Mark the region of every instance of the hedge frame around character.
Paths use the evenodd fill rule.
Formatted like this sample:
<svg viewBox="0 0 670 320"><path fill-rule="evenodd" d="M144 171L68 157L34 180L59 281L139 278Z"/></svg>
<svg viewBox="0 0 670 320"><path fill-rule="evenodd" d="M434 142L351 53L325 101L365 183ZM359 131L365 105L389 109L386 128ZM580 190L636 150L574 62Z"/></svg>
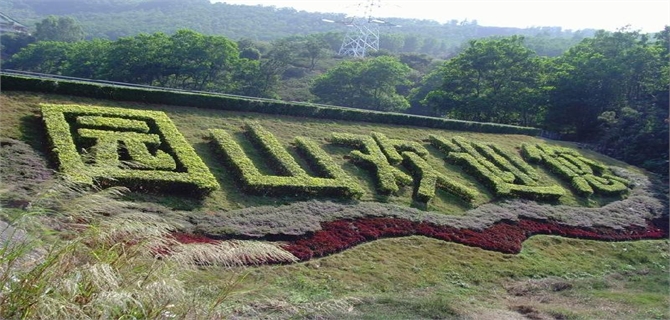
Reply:
<svg viewBox="0 0 670 320"><path fill-rule="evenodd" d="M170 119L164 112L126 109L109 107L70 105L41 104L42 117L46 127L48 139L60 171L69 179L75 183L90 184L96 181L104 185L123 185L133 189L152 191L188 193L202 195L220 188L216 179ZM139 159L131 159L130 165L123 165L108 154L105 161L90 163L84 160L92 154L79 153L78 148L84 139L99 140L94 137L104 134L106 130L110 136L116 135L122 140L117 140L120 149L126 144L118 142L128 138L130 152L137 155ZM80 130L90 137L72 136ZM154 168L173 168L176 170L158 170ZM114 148L114 146L101 146L101 148ZM134 168L132 163L141 164ZM153 153L148 153L148 149L153 149ZM96 150L92 150L94 159ZM110 137L107 142L115 140ZM142 160L148 162L143 166Z"/></svg>

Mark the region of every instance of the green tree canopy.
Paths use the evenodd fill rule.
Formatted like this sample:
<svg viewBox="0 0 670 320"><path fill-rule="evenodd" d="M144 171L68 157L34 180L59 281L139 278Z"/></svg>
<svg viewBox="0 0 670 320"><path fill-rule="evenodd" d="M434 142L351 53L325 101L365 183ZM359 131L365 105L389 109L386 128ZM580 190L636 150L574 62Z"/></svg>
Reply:
<svg viewBox="0 0 670 320"><path fill-rule="evenodd" d="M544 110L543 69L543 62L534 52L523 46L524 38L519 36L510 37L472 40L464 51L457 56L449 60L441 67L442 85L428 94L423 103L450 117L467 120L526 125L537 125Z"/></svg>
<svg viewBox="0 0 670 320"><path fill-rule="evenodd" d="M402 96L397 93L396 88L407 83L407 77L412 69L395 58L388 56L381 56L375 58L351 60L345 61L330 70L315 80L310 90L317 98L319 102L343 106L384 111L400 111L409 108L409 102Z"/></svg>
<svg viewBox="0 0 670 320"><path fill-rule="evenodd" d="M637 32L622 30L614 33L602 31L598 32L594 38L585 39L556 60L550 83L551 91L551 106L546 121L549 129L573 134L580 140L594 135L598 131L599 117L603 112L610 111L616 112L625 107L632 107L642 101L648 101L648 95L664 86L662 81L668 77L661 72L669 60L662 58L662 46L652 46L648 37Z"/></svg>
<svg viewBox="0 0 670 320"><path fill-rule="evenodd" d="M593 144L602 152L632 164L668 175L668 114L670 78L670 58L668 51L670 27L666 28L655 36L655 41L638 32L624 29L614 32L599 31L594 38L585 39L556 60L555 69L549 82L552 89L550 93L550 106L545 122L547 128L560 132L572 139Z"/></svg>
<svg viewBox="0 0 670 320"><path fill-rule="evenodd" d="M71 17L63 17L49 16L35 25L36 26L35 38L39 41L52 41L73 42L83 40L85 35L83 29L76 20Z"/></svg>

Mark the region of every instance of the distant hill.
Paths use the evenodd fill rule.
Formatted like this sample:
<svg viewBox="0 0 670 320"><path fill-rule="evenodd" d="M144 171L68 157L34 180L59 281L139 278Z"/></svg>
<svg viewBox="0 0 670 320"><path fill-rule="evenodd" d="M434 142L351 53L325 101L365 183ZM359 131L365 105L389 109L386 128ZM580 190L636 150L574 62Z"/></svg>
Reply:
<svg viewBox="0 0 670 320"><path fill-rule="evenodd" d="M88 38L105 38L112 39L144 33L162 32L171 33L184 28L207 34L223 35L236 40L243 38L262 41L268 41L289 36L331 32L341 33L346 30L344 26L325 23L321 19L339 20L344 18L344 14L313 13L286 8L259 6L233 5L224 3L211 3L207 0L55 0L51 1L35 0L7 0L2 11L30 27L49 15L71 16L77 19L83 26ZM384 18L389 22L403 26L399 28L393 28L382 34L382 42L390 43L395 38L394 45L400 45L404 51L411 51L432 54L458 46L468 39L493 36L524 35L530 37L537 36L562 39L566 41L566 45L573 44L583 38L592 36L595 31L591 29L575 31L554 27L517 28L478 25L476 21L461 21L453 20L443 24L430 20ZM398 44L398 37L403 40Z"/></svg>

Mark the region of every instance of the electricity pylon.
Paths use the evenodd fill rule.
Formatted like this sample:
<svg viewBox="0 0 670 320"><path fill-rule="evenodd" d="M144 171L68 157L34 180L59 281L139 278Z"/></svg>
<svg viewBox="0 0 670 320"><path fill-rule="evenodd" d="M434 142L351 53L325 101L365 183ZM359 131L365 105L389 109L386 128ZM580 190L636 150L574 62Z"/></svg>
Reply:
<svg viewBox="0 0 670 320"><path fill-rule="evenodd" d="M379 50L379 42L380 36L379 25L399 27L399 25L392 24L378 19L373 18L372 14L375 9L381 7L381 0L369 0L358 4L360 16L355 15L342 21L338 21L323 19L326 22L343 24L348 27L338 54L343 56L364 57L368 49L375 51Z"/></svg>

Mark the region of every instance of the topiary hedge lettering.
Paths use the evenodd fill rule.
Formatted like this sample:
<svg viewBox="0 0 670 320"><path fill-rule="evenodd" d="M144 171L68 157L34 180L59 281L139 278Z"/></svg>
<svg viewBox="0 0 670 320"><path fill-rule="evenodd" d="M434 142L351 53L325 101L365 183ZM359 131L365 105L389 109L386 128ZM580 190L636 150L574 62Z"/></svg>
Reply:
<svg viewBox="0 0 670 320"><path fill-rule="evenodd" d="M579 195L587 197L595 193L606 195L620 195L627 192L630 182L624 178L613 175L605 165L593 160L584 157L574 150L543 144L531 145L525 143L522 147L522 153L529 161L545 165L549 170L555 173L563 179L570 182L571 186Z"/></svg>
<svg viewBox="0 0 670 320"><path fill-rule="evenodd" d="M393 167L380 147L372 136L359 135L344 133L333 133L329 141L334 144L347 146L356 149L350 152L351 161L363 167L371 170L375 174L378 187L378 192L382 194L392 194L397 193L400 189L398 185L410 185L413 181L411 177L397 168ZM389 140L386 147L388 148L387 153L396 152L392 146Z"/></svg>
<svg viewBox="0 0 670 320"><path fill-rule="evenodd" d="M478 195L477 191L452 180L431 167L425 160L415 153L406 151L401 154L405 160L403 163L414 173L415 181L418 181L418 185L414 194L415 199L422 202L427 203L435 196L436 188L440 188L457 196L467 202L471 202Z"/></svg>
<svg viewBox="0 0 670 320"><path fill-rule="evenodd" d="M78 183L91 184L95 179L104 185L123 185L131 188L152 191L177 192L203 195L219 188L216 179L164 112L89 106L41 104L41 109L50 145L60 170L71 180Z"/></svg>
<svg viewBox="0 0 670 320"><path fill-rule="evenodd" d="M332 196L350 198L358 198L363 194L363 190L335 164L330 156L324 152L310 139L303 137L296 138L296 142L299 149L324 177L311 177L281 145L272 134L256 124L247 124L247 131L257 146L265 152L271 165L279 170L284 176L265 175L260 173L251 160L228 132L220 129L214 129L210 130L211 137L217 149L222 155L227 165L233 168L239 182L244 190L251 193L264 195L317 196Z"/></svg>
<svg viewBox="0 0 670 320"><path fill-rule="evenodd" d="M61 170L73 181L85 183L120 184L139 190L184 191L202 195L218 188L216 180L167 116L161 112L72 105L46 105L41 105L43 117L56 160ZM579 195L586 196L596 193L607 195L620 195L628 190L629 180L613 175L603 164L584 157L574 150L541 144L521 146L521 157L494 144L471 141L458 136L447 138L431 134L429 143L446 155L446 160L460 166L500 197L515 197L538 200L557 200L566 191L558 185L541 186L537 171L522 158L546 166L553 172L570 182L571 186ZM235 173L243 190L255 194L281 196L325 196L351 198L360 198L365 191L316 142L306 137L297 137L292 144L297 154L305 160L313 176L304 169L274 135L255 122L245 123L245 136L261 153L276 175L262 174L230 134L223 130L215 129L209 131L213 144L222 155L225 162ZM476 190L450 178L430 166L428 150L419 142L390 138L380 132L372 132L368 135L333 133L326 141L354 149L347 155L353 163L371 171L374 176L379 194L398 194L402 187L413 185L413 199L426 204L433 199L438 188L453 194L466 202L471 202L479 195Z"/></svg>
<svg viewBox="0 0 670 320"><path fill-rule="evenodd" d="M564 195L564 189L557 185L549 186L539 186L536 171L529 166L520 164L524 161L510 153L502 153L500 148L492 144L486 144L478 142L472 142L457 136L450 140L439 136L430 136L430 142L437 148L446 154L448 161L461 166L469 173L493 191L499 197L515 197L539 200L555 200Z"/></svg>

